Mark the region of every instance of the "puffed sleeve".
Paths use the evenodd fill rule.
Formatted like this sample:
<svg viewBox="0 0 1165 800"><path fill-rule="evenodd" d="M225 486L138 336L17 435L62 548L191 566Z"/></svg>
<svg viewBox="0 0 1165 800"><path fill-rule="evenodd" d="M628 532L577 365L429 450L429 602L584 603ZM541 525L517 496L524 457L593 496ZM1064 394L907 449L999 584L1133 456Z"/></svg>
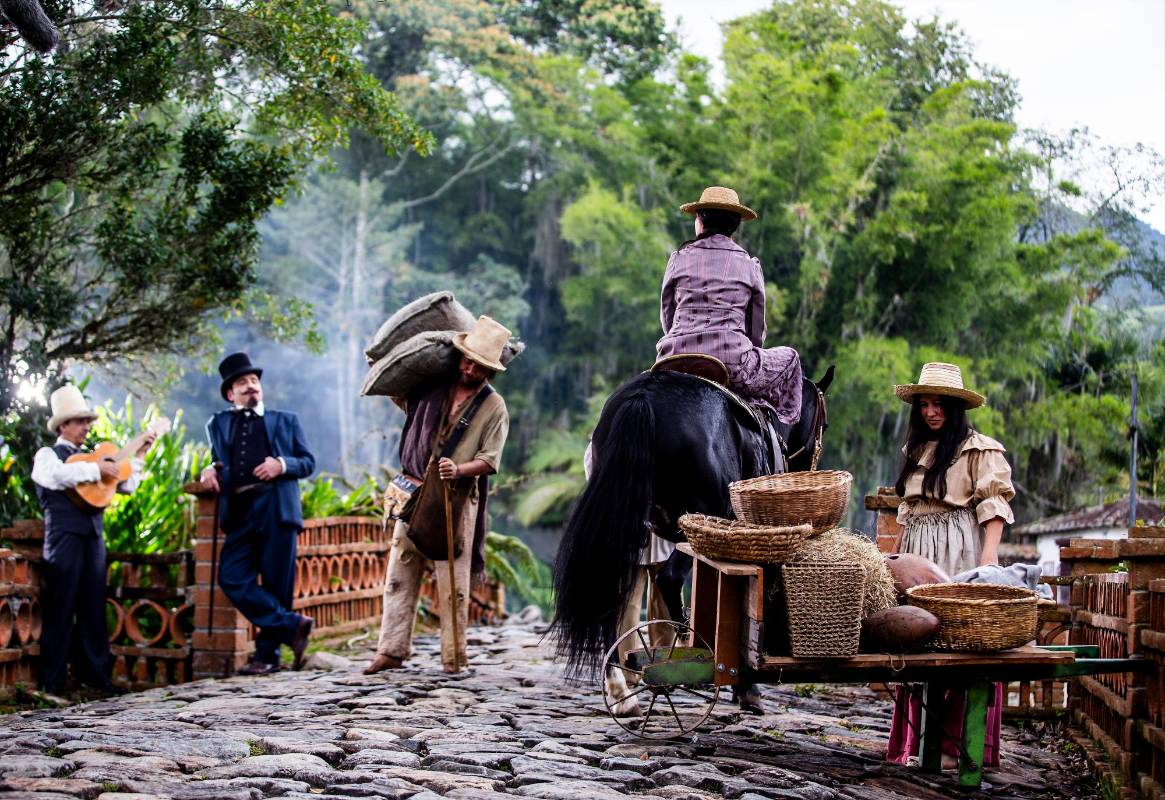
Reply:
<svg viewBox="0 0 1165 800"><path fill-rule="evenodd" d="M758 347L763 347L767 333L765 314L765 289L762 269L758 260L754 258L751 259L752 281L749 303L746 315L746 332L752 344Z"/></svg>
<svg viewBox="0 0 1165 800"><path fill-rule="evenodd" d="M974 457L972 473L974 481L972 498L978 522L983 524L996 517L1001 517L1009 524L1015 521L1009 502L1016 495L1011 478L1011 469L1002 450L989 449L974 451L970 454Z"/></svg>
<svg viewBox="0 0 1165 800"><path fill-rule="evenodd" d="M661 294L661 304L660 311L661 323L664 334L667 334L670 330L676 309L675 304L675 291L677 279L675 266L677 253L673 252L670 257L665 272Z"/></svg>

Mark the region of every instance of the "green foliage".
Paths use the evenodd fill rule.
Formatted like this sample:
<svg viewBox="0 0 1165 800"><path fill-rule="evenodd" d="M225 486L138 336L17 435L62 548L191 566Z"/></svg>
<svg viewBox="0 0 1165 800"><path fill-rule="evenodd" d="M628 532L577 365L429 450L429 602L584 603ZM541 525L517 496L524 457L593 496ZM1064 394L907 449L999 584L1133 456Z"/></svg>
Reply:
<svg viewBox="0 0 1165 800"><path fill-rule="evenodd" d="M198 0L154 0L93 11L89 3L58 2L50 7L63 39L52 59L35 57L14 46L0 58L4 83L0 91L0 278L0 330L0 414L11 409L17 380L24 374L56 380L68 360L102 364L129 357L190 353L215 342L208 315L245 311L258 251L257 220L295 186L296 175L344 141L349 127L363 127L387 150L427 152L431 141L355 56L363 27L333 14L323 0L235 0L207 4Z"/></svg>
<svg viewBox="0 0 1165 800"><path fill-rule="evenodd" d="M499 534L491 531L486 536L486 574L492 580L502 583L525 602L538 605L546 618L550 616L553 605L553 591L550 569L535 556L528 546L516 537Z"/></svg>
<svg viewBox="0 0 1165 800"><path fill-rule="evenodd" d="M337 516L356 516L379 517L382 512L379 503L377 478L368 474L361 483L351 484L343 479L328 475L318 475L311 479L301 482L301 500L304 519L312 519ZM334 484L338 479L340 488Z"/></svg>
<svg viewBox="0 0 1165 800"><path fill-rule="evenodd" d="M189 441L180 410L175 414L170 432L159 437L144 459L144 477L133 493L116 495L105 513L105 534L107 550L118 552L145 553L172 552L191 546L196 523L196 498L183 492L183 485L197 478L210 461L209 449L199 441ZM101 441L111 441L120 447L142 431L147 424L161 416L160 409L150 404L137 414L132 398L127 397L121 409L108 403L96 409L99 415L91 430L89 444L94 446Z"/></svg>

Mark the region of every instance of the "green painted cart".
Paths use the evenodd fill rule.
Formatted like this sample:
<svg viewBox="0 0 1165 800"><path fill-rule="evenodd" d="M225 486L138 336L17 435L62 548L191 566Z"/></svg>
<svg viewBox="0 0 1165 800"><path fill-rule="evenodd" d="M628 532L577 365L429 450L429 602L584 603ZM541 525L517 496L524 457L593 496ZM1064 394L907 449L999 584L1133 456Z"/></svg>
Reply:
<svg viewBox="0 0 1165 800"><path fill-rule="evenodd" d="M836 659L807 659L766 655L761 648L764 631L764 574L760 566L712 560L694 553L686 543L678 547L694 558L691 620L689 626L669 620L652 620L626 632L607 655L632 688L627 696L640 696L647 701L646 712L632 718L619 716L619 705L604 692L608 709L620 725L635 735L650 738L672 738L690 733L709 718L722 688L747 683L922 683L925 691L920 768L929 771L941 770L943 697L951 689L967 692L958 783L968 788L980 786L988 699L992 682L1030 681L1104 673L1141 671L1151 667L1143 658L1101 659L1097 646L1023 647L997 653L923 653L904 655L868 654Z"/></svg>

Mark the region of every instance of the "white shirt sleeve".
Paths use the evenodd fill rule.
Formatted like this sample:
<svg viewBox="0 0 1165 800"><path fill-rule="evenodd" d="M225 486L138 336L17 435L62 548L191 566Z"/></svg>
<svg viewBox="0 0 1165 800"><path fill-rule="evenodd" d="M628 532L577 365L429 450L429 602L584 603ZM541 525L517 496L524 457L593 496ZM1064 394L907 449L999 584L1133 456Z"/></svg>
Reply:
<svg viewBox="0 0 1165 800"><path fill-rule="evenodd" d="M117 491L122 494L130 494L136 490L145 477L144 468L144 460L138 457L133 457L130 461L133 471L130 477L126 480L118 484Z"/></svg>
<svg viewBox="0 0 1165 800"><path fill-rule="evenodd" d="M58 491L74 487L81 483L100 481L100 469L96 463L64 463L50 447L43 447L35 453L32 475L34 482L47 489Z"/></svg>

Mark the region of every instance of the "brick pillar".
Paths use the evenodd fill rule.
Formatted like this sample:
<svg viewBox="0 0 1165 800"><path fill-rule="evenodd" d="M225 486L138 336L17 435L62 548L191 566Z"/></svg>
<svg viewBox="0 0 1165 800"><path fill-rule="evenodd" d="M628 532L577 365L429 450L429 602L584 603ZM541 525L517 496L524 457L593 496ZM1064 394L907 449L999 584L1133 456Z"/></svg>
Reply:
<svg viewBox="0 0 1165 800"><path fill-rule="evenodd" d="M210 620L212 560L215 525L215 494L205 490L200 482L186 484L185 491L196 496L198 501L198 516L194 547L195 568L194 609L194 632L192 636L192 670L194 678L227 676L235 673L239 667L246 663L254 649L250 624L235 608L216 582L214 589L214 619ZM216 538L220 553L225 535L220 529Z"/></svg>
<svg viewBox="0 0 1165 800"><path fill-rule="evenodd" d="M903 528L897 521L897 511L902 499L895 493L894 487L878 487L876 494L865 495L865 508L876 512L876 542L881 553L891 553L896 540Z"/></svg>

